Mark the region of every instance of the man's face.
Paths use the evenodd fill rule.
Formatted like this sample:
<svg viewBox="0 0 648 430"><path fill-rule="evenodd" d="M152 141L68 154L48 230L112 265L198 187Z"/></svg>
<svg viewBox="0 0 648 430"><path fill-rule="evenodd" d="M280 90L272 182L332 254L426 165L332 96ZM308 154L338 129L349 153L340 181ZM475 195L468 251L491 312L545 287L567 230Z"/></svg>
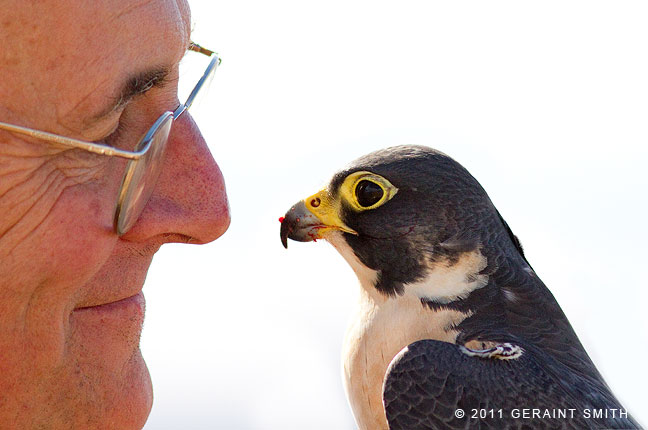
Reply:
<svg viewBox="0 0 648 430"><path fill-rule="evenodd" d="M141 290L152 256L164 242L206 243L222 235L230 221L222 176L190 115L184 114L173 125L160 177L153 194L135 226L120 238L113 232L113 216L125 161L56 145L0 131L0 423L2 428L34 428L133 429L142 427L151 408L152 393L149 375L139 349L139 338L145 310ZM177 107L178 63L189 44L190 18L187 3L181 0L128 1L118 0L91 2L76 0L3 1L3 16L0 22L0 120L88 141L103 142L129 150L163 112ZM120 100L121 89L134 75L156 76L150 89L129 100Z"/></svg>

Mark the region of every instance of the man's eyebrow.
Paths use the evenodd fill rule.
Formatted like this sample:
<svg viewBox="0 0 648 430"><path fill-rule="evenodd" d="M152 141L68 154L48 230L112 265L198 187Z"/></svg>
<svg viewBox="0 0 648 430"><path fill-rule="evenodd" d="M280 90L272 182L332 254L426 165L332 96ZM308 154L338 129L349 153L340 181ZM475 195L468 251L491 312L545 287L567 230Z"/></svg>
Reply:
<svg viewBox="0 0 648 430"><path fill-rule="evenodd" d="M88 123L93 123L100 120L125 106L131 100L135 97L148 91L153 88L165 84L171 71L168 67L157 67L145 71L137 73L128 77L115 96L111 97L111 100L106 107L102 109L99 113L94 115L87 120Z"/></svg>

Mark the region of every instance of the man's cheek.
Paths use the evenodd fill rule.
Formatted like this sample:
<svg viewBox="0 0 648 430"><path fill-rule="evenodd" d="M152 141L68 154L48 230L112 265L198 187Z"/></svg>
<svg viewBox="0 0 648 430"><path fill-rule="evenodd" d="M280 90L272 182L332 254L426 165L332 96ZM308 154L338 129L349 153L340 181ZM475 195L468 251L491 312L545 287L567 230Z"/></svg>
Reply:
<svg viewBox="0 0 648 430"><path fill-rule="evenodd" d="M72 161L70 155L65 152L54 156L35 157L25 162L11 164L0 170L0 205L3 215L0 221L0 256L6 256L18 245L29 241L32 235L41 235L40 227L49 223L48 218L55 214L56 207L66 192L78 194L78 190L70 190L77 187L89 187L83 192L94 194L94 198L86 198L68 209L69 212L85 211L98 217L104 211L97 197L101 194L96 191L96 185L105 182L109 172L105 163L98 162L98 156L94 155L94 159L78 160Z"/></svg>
<svg viewBox="0 0 648 430"><path fill-rule="evenodd" d="M72 186L53 185L34 202L31 208L25 208L25 215L17 224L2 237L2 249L11 253L4 260L11 267L5 267L12 279L11 286L20 286L19 294L29 298L35 289L47 289L60 296L59 301L69 302L74 294L95 275L110 255L117 239L112 230L112 219L114 201L95 187L81 184Z"/></svg>

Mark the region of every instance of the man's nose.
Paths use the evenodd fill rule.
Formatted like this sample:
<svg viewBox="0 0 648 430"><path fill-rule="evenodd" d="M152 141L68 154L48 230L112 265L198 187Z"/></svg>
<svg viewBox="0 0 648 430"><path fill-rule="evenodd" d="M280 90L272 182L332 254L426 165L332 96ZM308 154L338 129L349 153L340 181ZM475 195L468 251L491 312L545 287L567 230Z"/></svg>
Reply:
<svg viewBox="0 0 648 430"><path fill-rule="evenodd" d="M163 235L166 241L198 243L205 243L215 240L227 230L230 222L229 208L223 176L216 162L212 156L197 126L189 114L185 112L173 125L164 157L161 173L151 197L137 222L122 238L131 241L142 241L157 236Z"/></svg>

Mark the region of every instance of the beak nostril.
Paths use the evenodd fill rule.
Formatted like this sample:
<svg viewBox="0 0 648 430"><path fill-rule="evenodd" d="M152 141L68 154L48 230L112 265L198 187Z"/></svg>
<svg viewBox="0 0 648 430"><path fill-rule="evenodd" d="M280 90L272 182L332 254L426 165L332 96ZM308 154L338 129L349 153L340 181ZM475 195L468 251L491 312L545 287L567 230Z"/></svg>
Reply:
<svg viewBox="0 0 648 430"><path fill-rule="evenodd" d="M321 202L320 198L319 197L315 197L317 198L312 199L310 203L311 206L315 208L320 206Z"/></svg>

